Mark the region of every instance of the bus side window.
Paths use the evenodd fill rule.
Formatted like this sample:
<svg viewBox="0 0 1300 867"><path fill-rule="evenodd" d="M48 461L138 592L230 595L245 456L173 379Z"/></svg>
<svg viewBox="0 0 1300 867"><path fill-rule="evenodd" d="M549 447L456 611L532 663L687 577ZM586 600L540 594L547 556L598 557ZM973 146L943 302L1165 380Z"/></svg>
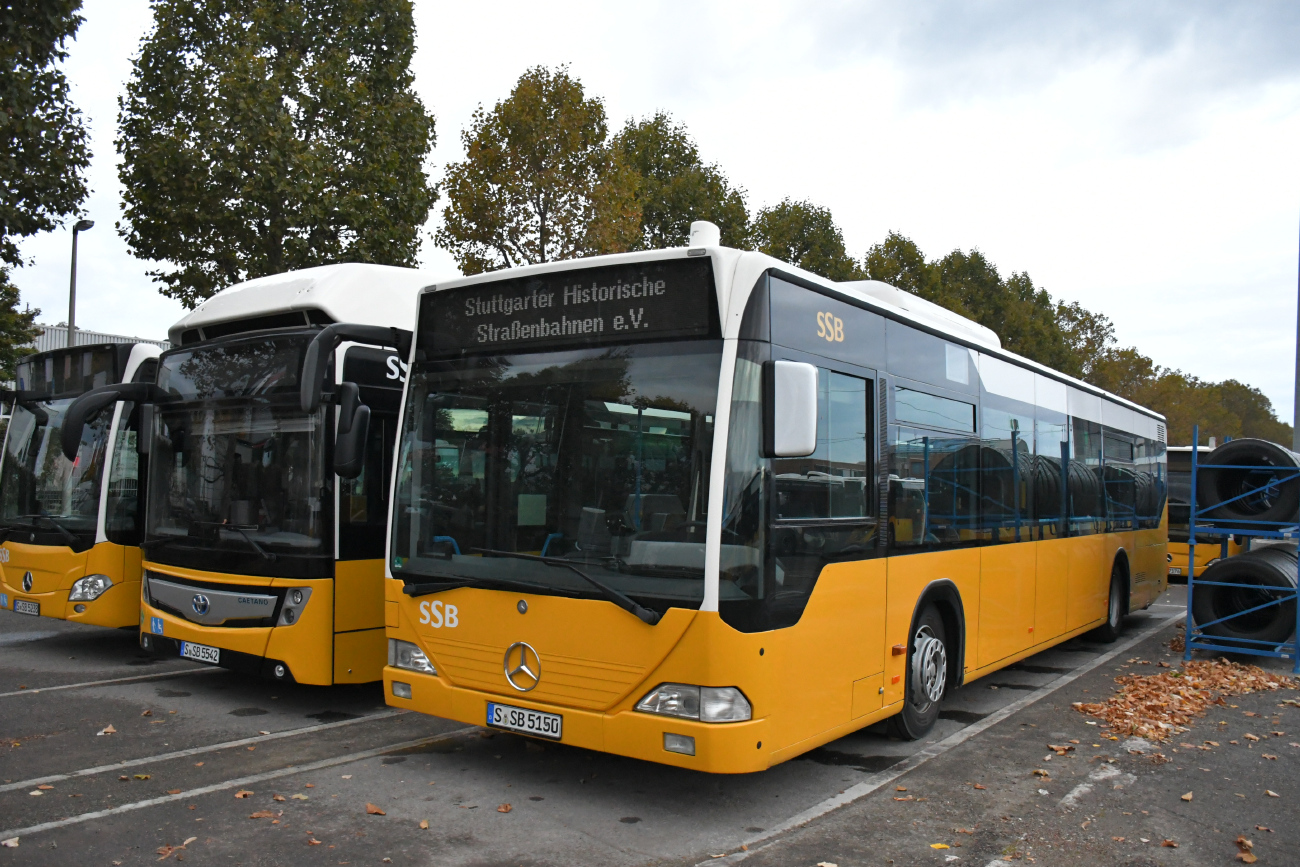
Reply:
<svg viewBox="0 0 1300 867"><path fill-rule="evenodd" d="M362 471L356 479L339 479L340 485L338 519L339 527L340 559L349 560L382 558L384 554L385 531L388 507L386 489L389 479L393 452L395 420L390 414L372 414Z"/></svg>

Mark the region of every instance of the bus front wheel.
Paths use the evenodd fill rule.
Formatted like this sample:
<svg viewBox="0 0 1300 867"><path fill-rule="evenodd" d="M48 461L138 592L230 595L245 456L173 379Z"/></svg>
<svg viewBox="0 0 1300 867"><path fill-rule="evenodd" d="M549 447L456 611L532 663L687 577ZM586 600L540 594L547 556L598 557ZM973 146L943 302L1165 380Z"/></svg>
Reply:
<svg viewBox="0 0 1300 867"><path fill-rule="evenodd" d="M917 740L929 733L938 719L940 704L945 694L948 677L948 662L944 621L936 606L929 604L922 612L916 623L909 646L906 676L905 697L902 711L890 718L891 734L906 740Z"/></svg>

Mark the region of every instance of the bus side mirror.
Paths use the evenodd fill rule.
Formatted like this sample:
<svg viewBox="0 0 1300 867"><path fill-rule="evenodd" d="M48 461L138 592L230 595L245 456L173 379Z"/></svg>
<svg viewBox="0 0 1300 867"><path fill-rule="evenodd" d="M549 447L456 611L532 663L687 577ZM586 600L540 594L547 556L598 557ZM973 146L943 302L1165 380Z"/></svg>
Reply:
<svg viewBox="0 0 1300 867"><path fill-rule="evenodd" d="M137 454L144 457L150 453L150 445L153 432L154 404L138 404L138 428L136 434Z"/></svg>
<svg viewBox="0 0 1300 867"><path fill-rule="evenodd" d="M370 408L361 402L358 385L346 381L339 386L338 425L335 439L334 472L342 478L355 479L360 475L364 462L370 415Z"/></svg>
<svg viewBox="0 0 1300 867"><path fill-rule="evenodd" d="M810 455L815 451L817 442L817 368L811 364L782 360L764 362L764 452L769 457L801 457Z"/></svg>

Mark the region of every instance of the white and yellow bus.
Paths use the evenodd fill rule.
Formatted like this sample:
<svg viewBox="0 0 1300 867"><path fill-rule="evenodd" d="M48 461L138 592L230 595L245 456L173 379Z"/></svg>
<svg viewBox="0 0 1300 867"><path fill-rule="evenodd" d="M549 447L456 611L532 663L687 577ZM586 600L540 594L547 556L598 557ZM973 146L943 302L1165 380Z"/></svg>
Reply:
<svg viewBox="0 0 1300 867"><path fill-rule="evenodd" d="M138 415L131 406L112 402L73 427L65 424L68 407L88 390L153 378L160 347L145 342L78 346L42 352L24 358L17 366L13 408L0 467L0 606L15 612L109 627L128 627L138 623L141 570L141 486L145 468L137 453ZM65 440L72 444L67 458L61 448Z"/></svg>
<svg viewBox="0 0 1300 867"><path fill-rule="evenodd" d="M765 255L720 247L716 227L695 223L688 248L547 263L439 283L423 290L403 404L387 558L387 701L394 706L588 748L712 772L758 771L887 717L898 735L916 739L931 730L947 691L1090 629L1113 641L1127 611L1148 605L1165 587L1165 436L1161 416L1001 349L994 333L882 282L833 283Z"/></svg>
<svg viewBox="0 0 1300 867"><path fill-rule="evenodd" d="M418 290L432 278L418 270L365 264L338 264L258 278L230 287L209 299L169 329L173 348L159 357L156 380L129 396L145 406L151 471L144 525L144 579L135 614L141 627L141 647L157 655L186 658L250 674L310 685L379 681L386 657L383 609L383 562L390 472L406 353ZM110 396L91 394L85 407Z"/></svg>

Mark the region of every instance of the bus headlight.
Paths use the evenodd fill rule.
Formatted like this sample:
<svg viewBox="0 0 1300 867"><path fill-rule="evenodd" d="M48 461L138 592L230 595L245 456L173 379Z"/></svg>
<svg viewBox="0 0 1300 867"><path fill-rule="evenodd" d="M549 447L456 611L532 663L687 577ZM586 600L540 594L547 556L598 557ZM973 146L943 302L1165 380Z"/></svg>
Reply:
<svg viewBox="0 0 1300 867"><path fill-rule="evenodd" d="M746 721L752 719L752 707L739 689L732 687L700 687L692 685L665 683L658 686L637 703L635 709L640 712L671 716L714 723Z"/></svg>
<svg viewBox="0 0 1300 867"><path fill-rule="evenodd" d="M412 671L437 675L436 670L422 650L416 644L396 639L389 639L388 665L395 667Z"/></svg>
<svg viewBox="0 0 1300 867"><path fill-rule="evenodd" d="M102 574L92 574L77 580L72 586L69 596L69 601L93 601L105 592L113 583L110 577Z"/></svg>
<svg viewBox="0 0 1300 867"><path fill-rule="evenodd" d="M305 605L309 600L311 593L311 588L294 588L285 592L286 593L277 625L282 626L293 625L299 618Z"/></svg>

